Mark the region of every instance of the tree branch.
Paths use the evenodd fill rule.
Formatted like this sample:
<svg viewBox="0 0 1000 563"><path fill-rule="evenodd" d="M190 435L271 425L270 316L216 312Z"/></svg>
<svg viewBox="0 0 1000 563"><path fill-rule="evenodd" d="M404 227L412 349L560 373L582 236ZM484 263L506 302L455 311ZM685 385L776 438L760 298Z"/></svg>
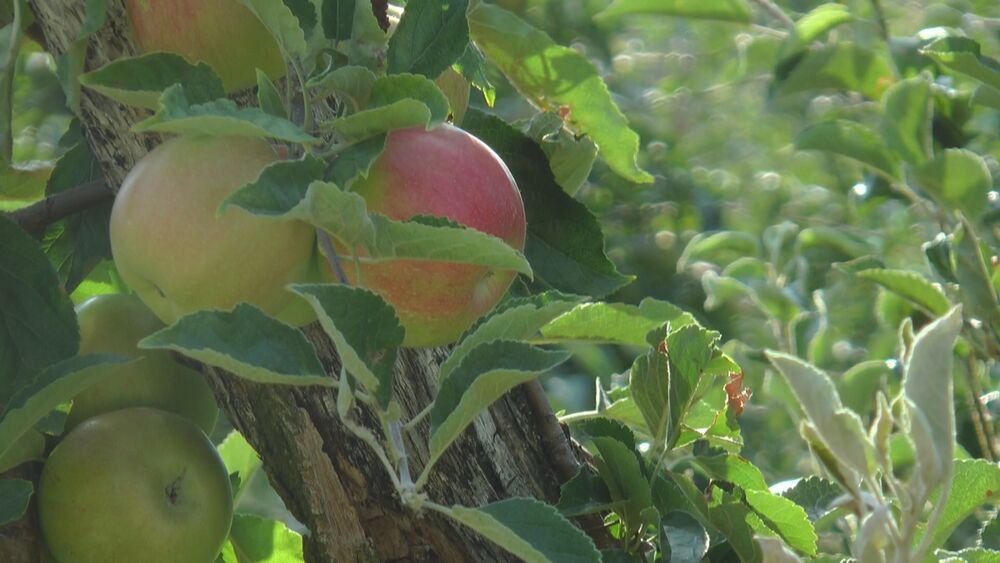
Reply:
<svg viewBox="0 0 1000 563"><path fill-rule="evenodd" d="M50 224L71 215L113 200L114 194L102 180L86 183L56 194L26 207L6 214L7 218L19 225L23 230L33 235L40 235Z"/></svg>

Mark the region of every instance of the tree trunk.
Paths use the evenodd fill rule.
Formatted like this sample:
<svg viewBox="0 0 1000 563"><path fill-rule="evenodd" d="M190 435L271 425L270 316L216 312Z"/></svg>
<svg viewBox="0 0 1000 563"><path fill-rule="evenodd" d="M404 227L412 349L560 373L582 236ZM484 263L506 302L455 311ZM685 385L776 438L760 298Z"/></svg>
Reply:
<svg viewBox="0 0 1000 563"><path fill-rule="evenodd" d="M354 437L338 419L333 391L323 388L296 388L258 385L212 368L204 368L224 413L260 454L271 482L296 518L310 529L304 547L308 561L497 561L514 560L503 549L436 513L415 514L400 504L382 465L365 444ZM431 499L439 504L477 506L509 496L531 496L555 503L560 485L578 466L578 455L535 385L520 387L496 403L452 447L437 464L426 489ZM129 129L144 113L124 106L85 89L80 108L88 142L102 164L108 182L115 190L133 163L161 140L155 136L133 134ZM437 367L446 355L443 350L407 350L400 355L394 392L406 419L423 409L433 396ZM46 38L50 52L63 53L75 39L83 19L85 0L33 0L32 6ZM122 0L108 0L109 22L90 40L86 68L91 70L119 57L134 55ZM427 422L404 436L414 471L419 473L427 459ZM339 369L334 347L317 325L305 329L330 374ZM358 420L381 437L372 413L361 409Z"/></svg>

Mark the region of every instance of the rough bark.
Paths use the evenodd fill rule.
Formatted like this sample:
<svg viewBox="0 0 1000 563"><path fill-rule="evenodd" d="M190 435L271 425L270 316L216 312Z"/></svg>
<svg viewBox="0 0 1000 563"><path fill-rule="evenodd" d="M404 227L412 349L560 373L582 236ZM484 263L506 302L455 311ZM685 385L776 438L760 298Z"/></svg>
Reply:
<svg viewBox="0 0 1000 563"><path fill-rule="evenodd" d="M261 455L270 480L296 518L310 529L305 546L308 561L505 561L513 558L496 545L436 514L415 514L400 505L384 469L366 445L355 438L337 419L334 395L329 389L280 387L256 385L215 369L204 368L223 411ZM577 463L566 435L553 425L552 413L539 403L537 390L518 389L496 403L440 460L427 486L431 499L440 504L476 506L511 496L531 496L554 502L561 484ZM116 189L130 166L160 140L154 136L132 134L130 127L144 113L115 103L92 92L83 91L82 116L88 142L102 165L109 184ZM441 350L406 350L397 367L395 397L402 405L405 419L420 411L433 397L436 368L445 355ZM63 53L76 38L84 10L84 0L33 0L32 5L51 52ZM91 69L122 56L134 55L121 0L108 0L109 23L90 40L86 67ZM405 435L415 475L419 472L427 458L426 423ZM331 374L338 370L335 350L318 326L305 329ZM380 434L371 413L362 411L358 420Z"/></svg>

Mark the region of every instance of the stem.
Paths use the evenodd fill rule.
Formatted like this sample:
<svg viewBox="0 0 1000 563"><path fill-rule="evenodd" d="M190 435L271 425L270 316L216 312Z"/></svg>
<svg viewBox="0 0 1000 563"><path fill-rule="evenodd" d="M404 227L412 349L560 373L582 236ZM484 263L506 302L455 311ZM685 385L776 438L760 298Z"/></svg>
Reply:
<svg viewBox="0 0 1000 563"><path fill-rule="evenodd" d="M13 7L12 35L6 59L6 65L3 78L3 106L0 110L3 114L4 120L3 143L3 158L5 162L13 162L13 87L16 64L22 38L21 30L22 24L22 8L20 0L12 0Z"/></svg>
<svg viewBox="0 0 1000 563"><path fill-rule="evenodd" d="M559 422L565 424L602 417L603 415L602 411L592 410L590 411L582 411L565 415L557 418Z"/></svg>
<svg viewBox="0 0 1000 563"><path fill-rule="evenodd" d="M408 457L402 435L402 424L398 421L390 421L387 426L388 434L390 439L389 442L396 456L400 479L401 483L404 488L409 488L413 486L413 482L409 467Z"/></svg>
<svg viewBox="0 0 1000 563"><path fill-rule="evenodd" d="M770 0L754 0L754 2L767 12L777 19L794 33L795 31L795 23L788 14Z"/></svg>
<svg viewBox="0 0 1000 563"><path fill-rule="evenodd" d="M966 358L966 374L973 410L973 426L981 448L990 461L997 461L997 454L994 448L994 440L992 434L992 426L989 422L989 417L982 403L979 399L983 395L977 376L977 372L974 357L970 353Z"/></svg>
<svg viewBox="0 0 1000 563"><path fill-rule="evenodd" d="M431 413L433 406L432 402L417 414L409 421L403 425L403 429L410 430L412 429Z"/></svg>
<svg viewBox="0 0 1000 563"><path fill-rule="evenodd" d="M880 0L869 0L875 16L876 23L878 27L880 35L884 41L888 42L890 37L888 25L881 4Z"/></svg>
<svg viewBox="0 0 1000 563"><path fill-rule="evenodd" d="M338 256L331 239L328 233L322 229L317 227L316 230L317 238L331 268L335 274L339 282L345 285L349 285L346 275L341 266Z"/></svg>
<svg viewBox="0 0 1000 563"><path fill-rule="evenodd" d="M449 507L438 504L428 500L422 504L427 508L448 516L451 517L453 514L453 510Z"/></svg>
<svg viewBox="0 0 1000 563"><path fill-rule="evenodd" d="M396 473L395 467L391 464L384 448L372 432L366 428L355 423L348 417L343 417L342 421L345 427L350 431L358 438L365 442L374 452L385 468L398 494L401 495L404 489Z"/></svg>
<svg viewBox="0 0 1000 563"><path fill-rule="evenodd" d="M293 61L291 65L294 70L299 83L303 106L303 121L302 128L307 133L311 133L314 124L310 98L307 91L306 82L301 67L297 62Z"/></svg>
<svg viewBox="0 0 1000 563"><path fill-rule="evenodd" d="M30 234L41 235L49 225L61 219L104 203L113 200L114 194L103 181L93 181L61 192L37 202L27 207L3 215L19 225L22 229Z"/></svg>

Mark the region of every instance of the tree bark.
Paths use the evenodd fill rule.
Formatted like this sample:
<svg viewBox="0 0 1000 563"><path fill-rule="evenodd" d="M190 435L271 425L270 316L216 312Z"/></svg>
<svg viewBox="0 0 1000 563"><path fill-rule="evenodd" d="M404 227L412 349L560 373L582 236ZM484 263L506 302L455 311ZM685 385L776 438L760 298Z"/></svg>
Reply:
<svg viewBox="0 0 1000 563"><path fill-rule="evenodd" d="M506 561L515 559L501 548L436 513L416 514L401 505L383 467L367 446L352 435L338 419L333 391L321 388L298 388L258 385L219 370L203 367L226 416L258 451L271 482L295 517L311 531L304 540L307 561ZM510 496L529 496L552 502L558 501L559 486L577 467L579 454L538 395L538 390L519 388L500 400L469 429L438 462L426 489L431 499L438 504L476 506ZM132 133L130 128L144 113L85 90L82 96L82 119L90 146L101 163L110 186L115 190L133 163L159 142L159 137ZM407 420L425 407L433 397L437 367L447 354L441 350L404 350L398 364L394 392ZM85 0L33 0L32 6L51 53L63 53L76 38L84 13ZM91 70L119 57L135 55L121 0L108 0L109 22L90 41L86 67ZM427 459L427 421L404 435L414 475L419 473ZM304 329L330 374L339 372L336 350L317 324ZM358 420L381 437L374 415L362 407Z"/></svg>

